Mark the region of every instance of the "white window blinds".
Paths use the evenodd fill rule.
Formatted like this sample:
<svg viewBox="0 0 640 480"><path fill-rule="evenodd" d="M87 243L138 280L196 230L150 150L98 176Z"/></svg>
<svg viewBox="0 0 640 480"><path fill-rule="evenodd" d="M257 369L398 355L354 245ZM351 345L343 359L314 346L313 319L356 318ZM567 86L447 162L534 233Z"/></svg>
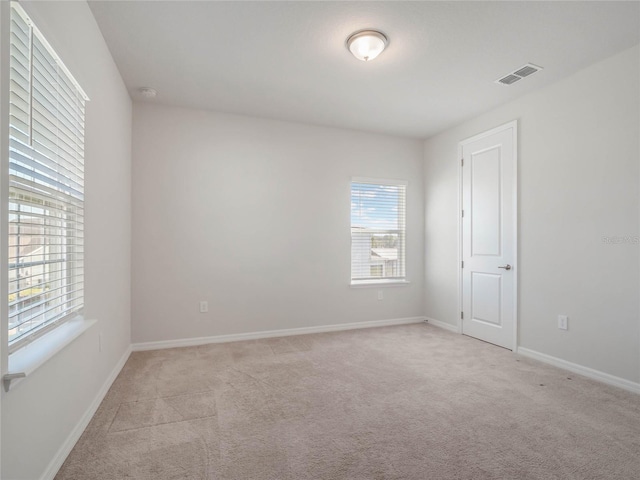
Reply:
<svg viewBox="0 0 640 480"><path fill-rule="evenodd" d="M370 179L353 179L351 186L351 275L352 283L362 283L380 281L405 281L405 245L406 229L405 225L406 207L406 182L402 181Z"/></svg>
<svg viewBox="0 0 640 480"><path fill-rule="evenodd" d="M12 3L10 34L10 110L9 161L8 291L10 352L30 339L78 313L83 305L84 275L83 271L84 161L84 111L86 96L44 38L19 5Z"/></svg>

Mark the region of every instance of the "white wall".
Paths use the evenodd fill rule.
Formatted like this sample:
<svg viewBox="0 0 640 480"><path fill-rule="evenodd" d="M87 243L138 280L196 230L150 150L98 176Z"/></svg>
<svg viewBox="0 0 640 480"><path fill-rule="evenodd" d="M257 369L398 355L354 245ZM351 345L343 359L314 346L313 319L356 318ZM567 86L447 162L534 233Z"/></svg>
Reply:
<svg viewBox="0 0 640 480"><path fill-rule="evenodd" d="M423 234L422 145L420 141L248 117L134 103L133 154L133 283L132 336L135 343L418 316L423 315ZM407 202L407 274L411 285L384 289L384 301L378 301L376 288L350 288L350 178L354 176L408 179ZM199 314L199 300L209 301L209 314Z"/></svg>
<svg viewBox="0 0 640 480"><path fill-rule="evenodd" d="M637 244L607 244L602 241L603 236L639 236L640 92L640 49L636 46L547 88L528 95L427 140L424 145L426 238L425 275L425 307L427 316L454 325L458 322L457 248L459 141L514 119L519 120L519 344L523 347L635 382L640 381L639 248ZM568 333L557 329L557 314L566 314L570 317Z"/></svg>
<svg viewBox="0 0 640 480"><path fill-rule="evenodd" d="M2 393L2 480L34 480L40 478L92 403L103 385L130 345L131 139L131 101L87 4L83 2L20 2L42 31L90 97L86 111L85 189L86 193L85 236L86 263L85 268L85 291L86 317L99 320L94 326L7 394ZM98 335L103 332L103 350L98 352Z"/></svg>

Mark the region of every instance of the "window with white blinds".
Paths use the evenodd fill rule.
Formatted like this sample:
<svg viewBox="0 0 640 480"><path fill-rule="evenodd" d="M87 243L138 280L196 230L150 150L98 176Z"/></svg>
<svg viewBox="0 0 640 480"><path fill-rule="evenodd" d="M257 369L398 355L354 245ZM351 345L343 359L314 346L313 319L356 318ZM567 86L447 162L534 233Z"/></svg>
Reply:
<svg viewBox="0 0 640 480"><path fill-rule="evenodd" d="M18 4L12 3L10 33L10 109L8 216L8 308L9 350L13 351L33 338L79 313L83 306L84 276L83 268L84 166L84 110L87 97L37 28Z"/></svg>
<svg viewBox="0 0 640 480"><path fill-rule="evenodd" d="M351 185L351 279L353 284L380 283L405 280L406 194L407 182L395 180L365 179L353 179Z"/></svg>

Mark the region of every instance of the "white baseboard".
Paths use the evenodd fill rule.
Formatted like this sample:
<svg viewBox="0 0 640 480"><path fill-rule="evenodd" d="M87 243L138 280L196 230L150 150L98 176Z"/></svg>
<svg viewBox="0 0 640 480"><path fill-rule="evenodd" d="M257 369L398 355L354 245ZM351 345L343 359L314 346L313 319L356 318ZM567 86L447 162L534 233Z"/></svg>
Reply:
<svg viewBox="0 0 640 480"><path fill-rule="evenodd" d="M367 328L397 325L407 324L420 323L425 321L425 317L409 317L405 318L358 322L351 323L275 330L235 334L190 338L162 341L135 343L132 346L132 351L142 351L181 347L193 346L217 343L222 343L239 341L308 334Z"/></svg>
<svg viewBox="0 0 640 480"><path fill-rule="evenodd" d="M518 347L516 353L529 358L579 374L591 379L629 391L640 394L640 383L633 382L625 379L577 364L555 357L522 347Z"/></svg>
<svg viewBox="0 0 640 480"><path fill-rule="evenodd" d="M47 467L39 480L53 480L59 470L69 454L79 439L100 405L105 396L131 354L131 347L129 346L113 369L109 376L105 381L91 404L75 427L69 435Z"/></svg>
<svg viewBox="0 0 640 480"><path fill-rule="evenodd" d="M426 321L430 324L443 329L450 331L454 333L460 333L459 327L457 325L453 325L448 323L437 320L427 317L426 316Z"/></svg>

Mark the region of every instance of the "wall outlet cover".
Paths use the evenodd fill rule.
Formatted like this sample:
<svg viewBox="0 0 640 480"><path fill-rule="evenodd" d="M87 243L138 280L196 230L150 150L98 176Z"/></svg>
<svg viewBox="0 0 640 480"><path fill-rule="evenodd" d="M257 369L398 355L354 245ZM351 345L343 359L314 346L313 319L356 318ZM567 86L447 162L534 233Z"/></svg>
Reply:
<svg viewBox="0 0 640 480"><path fill-rule="evenodd" d="M564 315L558 315L558 328L562 330L568 330L568 316Z"/></svg>

